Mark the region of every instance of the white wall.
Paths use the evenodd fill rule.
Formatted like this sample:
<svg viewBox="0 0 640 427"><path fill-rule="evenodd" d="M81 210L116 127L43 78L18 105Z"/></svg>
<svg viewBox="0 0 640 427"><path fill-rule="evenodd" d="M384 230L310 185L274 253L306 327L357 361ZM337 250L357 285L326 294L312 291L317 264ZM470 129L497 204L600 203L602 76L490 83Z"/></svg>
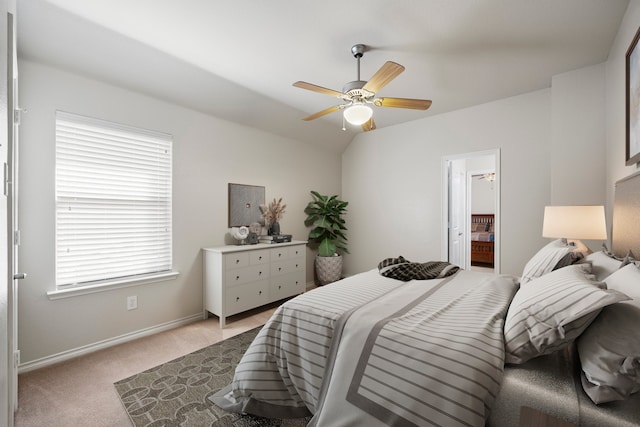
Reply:
<svg viewBox="0 0 640 427"><path fill-rule="evenodd" d="M550 205L605 205L607 188L606 177L606 137L606 64L603 63L554 76L552 80L552 133L551 184ZM603 242L586 240L582 242L593 250L598 250Z"/></svg>
<svg viewBox="0 0 640 427"><path fill-rule="evenodd" d="M484 179L473 178L471 181L471 214L495 214L495 183Z"/></svg>
<svg viewBox="0 0 640 427"><path fill-rule="evenodd" d="M501 264L503 273L520 274L525 263L545 241L541 236L543 207L549 200L551 95L549 90L539 91L359 135L343 153L342 192L344 199L350 202L348 220L350 249L351 253L345 259L346 274L352 274L376 267L378 262L387 257L402 255L416 262L441 259L441 164L443 156L495 149L501 149L502 199L502 253Z"/></svg>
<svg viewBox="0 0 640 427"><path fill-rule="evenodd" d="M29 276L20 285L19 344L23 363L36 360L202 313L202 280L201 247L224 245L227 231L227 183L262 185L266 187L266 198L283 197L287 210L281 224L283 232L303 241L307 236L303 210L310 198L309 190L332 194L340 193L341 157L325 150L228 122L184 108L33 62L20 61L21 106L28 109L21 126L20 222L22 231L21 267ZM47 298L46 292L54 289L54 118L57 109L172 134L174 138L173 214L174 222L174 268L182 274L175 280L52 301ZM126 311L125 300L128 295L138 295L138 310ZM307 255L307 281L313 278L313 257L310 251Z"/></svg>
<svg viewBox="0 0 640 427"><path fill-rule="evenodd" d="M606 213L609 226L611 225L615 182L620 179L629 175L638 170L638 165L632 166L625 166L625 152L626 130L625 119L626 115L625 84L625 64L626 52L634 36L640 25L640 0L631 0L624 17L615 40L610 50L606 65L606 194L607 208Z"/></svg>
<svg viewBox="0 0 640 427"><path fill-rule="evenodd" d="M606 103L605 80L605 63L553 76L552 82L552 139L551 174L551 196L550 201L552 205L579 205L604 204L606 191L605 174L606 164L603 160L605 156L605 109Z"/></svg>
<svg viewBox="0 0 640 427"><path fill-rule="evenodd" d="M470 184L471 203L470 208L472 214L495 214L495 209L496 183L477 177L472 177ZM495 165L496 161L493 156L478 156L466 160L466 169L468 175L484 174L490 172L495 172Z"/></svg>
<svg viewBox="0 0 640 427"><path fill-rule="evenodd" d="M375 267L381 259L401 254L415 261L440 260L441 194L441 157L445 156L499 148L501 153L501 272L519 275L528 259L548 240L541 237L544 206L551 204L605 204L605 180L605 65L601 64L554 76L551 88L428 118L397 126L359 135L343 154L343 197L350 202L350 255L344 260L349 275ZM586 242L592 247L600 242Z"/></svg>

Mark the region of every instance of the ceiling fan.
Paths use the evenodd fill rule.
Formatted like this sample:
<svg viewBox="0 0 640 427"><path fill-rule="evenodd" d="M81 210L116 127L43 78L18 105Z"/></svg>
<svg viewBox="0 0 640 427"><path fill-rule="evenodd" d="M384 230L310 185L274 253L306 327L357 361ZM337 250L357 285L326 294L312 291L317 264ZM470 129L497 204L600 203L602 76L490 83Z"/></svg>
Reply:
<svg viewBox="0 0 640 427"><path fill-rule="evenodd" d="M387 107L426 110L431 106L432 100L383 97L376 98L375 94L405 70L404 66L388 60L368 81L361 81L360 76L360 59L366 50L366 46L362 44L356 44L351 49L352 54L357 60L357 80L346 83L341 92L301 81L295 82L293 86L336 97L346 102L346 103L333 106L304 118L305 121L310 121L339 110L344 110L343 119L352 124L362 126L363 131L369 131L377 128L372 116L373 111L370 105L378 107ZM343 121L343 131L345 129Z"/></svg>

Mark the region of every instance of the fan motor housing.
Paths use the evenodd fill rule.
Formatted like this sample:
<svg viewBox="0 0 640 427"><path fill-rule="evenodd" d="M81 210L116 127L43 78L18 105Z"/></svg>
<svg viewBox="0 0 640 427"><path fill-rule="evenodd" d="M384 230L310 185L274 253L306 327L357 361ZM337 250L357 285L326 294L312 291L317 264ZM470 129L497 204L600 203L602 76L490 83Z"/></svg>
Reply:
<svg viewBox="0 0 640 427"><path fill-rule="evenodd" d="M360 98L365 99L370 97L374 95L374 93L370 92L361 88L368 82L360 80L355 80L357 81L352 81L347 83L343 86L342 91L345 94L350 98Z"/></svg>

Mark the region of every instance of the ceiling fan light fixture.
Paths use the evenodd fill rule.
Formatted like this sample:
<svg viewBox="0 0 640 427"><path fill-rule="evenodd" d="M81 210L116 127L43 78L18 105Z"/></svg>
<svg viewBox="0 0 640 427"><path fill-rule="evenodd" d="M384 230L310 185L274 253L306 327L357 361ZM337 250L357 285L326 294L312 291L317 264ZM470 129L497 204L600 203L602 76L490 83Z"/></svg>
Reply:
<svg viewBox="0 0 640 427"><path fill-rule="evenodd" d="M365 123L371 119L373 111L369 106L360 103L356 103L346 108L343 113L343 117L351 124L356 125L361 125Z"/></svg>
<svg viewBox="0 0 640 427"><path fill-rule="evenodd" d="M363 44L353 45L351 52L357 61L357 80L346 83L342 88L342 92L301 81L294 82L293 86L338 98L346 103L330 107L304 118L305 121L314 120L339 110L343 111L342 124L345 131L345 122L361 127L364 132L377 129L372 117L373 113L371 106L424 110L428 109L433 104L431 100L386 97L382 98L375 98L377 93L406 69L401 65L392 61L388 61L374 73L368 81L361 80L360 73L360 59L368 48Z"/></svg>

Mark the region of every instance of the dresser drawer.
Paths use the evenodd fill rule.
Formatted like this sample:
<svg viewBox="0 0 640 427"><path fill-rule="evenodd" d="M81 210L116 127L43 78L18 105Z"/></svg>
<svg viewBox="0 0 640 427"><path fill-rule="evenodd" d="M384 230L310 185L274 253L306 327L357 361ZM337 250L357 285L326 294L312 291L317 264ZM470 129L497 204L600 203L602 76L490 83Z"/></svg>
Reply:
<svg viewBox="0 0 640 427"><path fill-rule="evenodd" d="M273 302L279 300L303 293L305 290L305 271L297 271L299 272L290 273L279 276L273 277L270 280L270 298Z"/></svg>
<svg viewBox="0 0 640 427"><path fill-rule="evenodd" d="M249 265L249 256L248 252L240 252L236 253L226 254L224 257L225 262L225 266L226 270L238 268L245 267Z"/></svg>
<svg viewBox="0 0 640 427"><path fill-rule="evenodd" d="M289 258L289 247L285 246L283 247L275 248L270 250L270 258L271 262L276 262L281 260L285 260Z"/></svg>
<svg viewBox="0 0 640 427"><path fill-rule="evenodd" d="M255 250L249 251L249 256L250 258L249 263L252 265L262 264L266 264L270 262L270 253L268 249L263 250Z"/></svg>
<svg viewBox="0 0 640 427"><path fill-rule="evenodd" d="M227 290L226 299L226 316L231 315L245 311L266 304L270 302L269 295L269 280L258 281L246 285L236 286Z"/></svg>
<svg viewBox="0 0 640 427"><path fill-rule="evenodd" d="M259 265L254 265L242 268L233 269L226 272L225 287L231 287L240 285L255 281L268 279L270 275L270 269L269 264L263 264Z"/></svg>
<svg viewBox="0 0 640 427"><path fill-rule="evenodd" d="M276 276L296 272L300 271L304 269L304 260L300 259L285 259L287 260L272 262L270 272L271 276Z"/></svg>
<svg viewBox="0 0 640 427"><path fill-rule="evenodd" d="M306 255L306 250L304 245L299 245L297 246L292 246L288 247L288 252L289 258L302 258Z"/></svg>

